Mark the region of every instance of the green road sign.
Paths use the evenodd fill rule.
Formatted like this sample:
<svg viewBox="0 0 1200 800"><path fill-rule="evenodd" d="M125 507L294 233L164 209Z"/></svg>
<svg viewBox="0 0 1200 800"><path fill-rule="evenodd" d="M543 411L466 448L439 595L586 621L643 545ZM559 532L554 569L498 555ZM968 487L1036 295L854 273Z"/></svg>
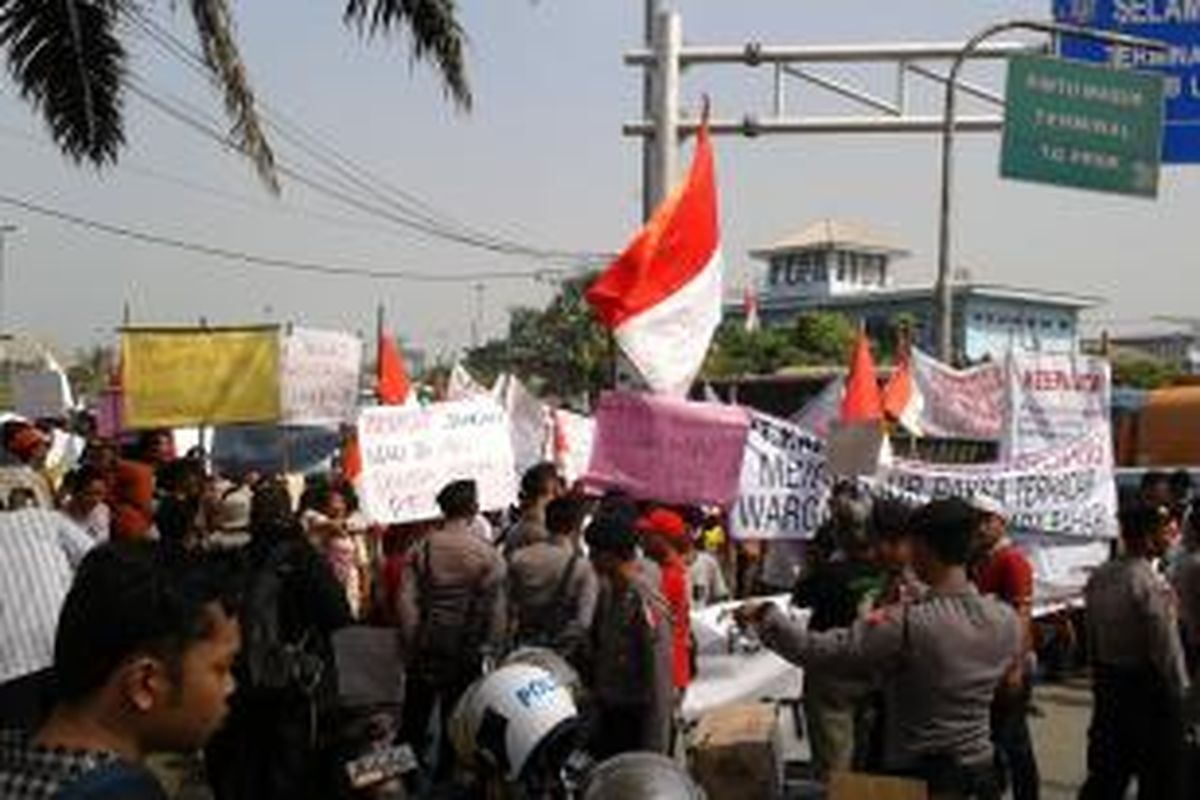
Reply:
<svg viewBox="0 0 1200 800"><path fill-rule="evenodd" d="M1154 198L1158 190L1164 114L1163 78L1159 75L1122 70L1046 57L1014 56L1009 61L1001 168L1002 177Z"/></svg>

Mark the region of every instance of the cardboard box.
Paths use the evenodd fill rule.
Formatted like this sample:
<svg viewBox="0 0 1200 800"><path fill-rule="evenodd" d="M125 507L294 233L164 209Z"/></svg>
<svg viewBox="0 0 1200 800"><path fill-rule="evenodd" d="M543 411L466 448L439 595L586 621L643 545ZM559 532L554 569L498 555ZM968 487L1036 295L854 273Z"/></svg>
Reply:
<svg viewBox="0 0 1200 800"><path fill-rule="evenodd" d="M778 731L776 705L764 703L746 703L733 705L714 710L701 718L694 733L690 750L691 773L710 798L762 798L766 800L777 800L782 797L783 774Z"/></svg>
<svg viewBox="0 0 1200 800"><path fill-rule="evenodd" d="M929 800L926 786L923 782L907 779L845 772L831 774L829 785L828 800Z"/></svg>

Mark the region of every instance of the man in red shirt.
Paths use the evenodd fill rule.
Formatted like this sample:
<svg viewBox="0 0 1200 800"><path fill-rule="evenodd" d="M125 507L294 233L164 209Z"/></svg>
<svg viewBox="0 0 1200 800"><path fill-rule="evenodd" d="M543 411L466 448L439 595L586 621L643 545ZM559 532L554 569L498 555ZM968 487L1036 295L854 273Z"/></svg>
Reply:
<svg viewBox="0 0 1200 800"><path fill-rule="evenodd" d="M1021 625L1022 658L1015 664L998 689L992 706L992 733L999 769L1011 785L1014 800L1038 800L1040 777L1028 727L1028 713L1032 690L1032 610L1034 583L1033 569L1029 560L1008 536L1006 515L1003 507L991 498L979 496L972 502L979 514L976 531L978 559L972 572L973 579L982 594L990 594L1013 608Z"/></svg>
<svg viewBox="0 0 1200 800"><path fill-rule="evenodd" d="M668 509L657 508L639 520L638 530L642 537L646 554L660 566L662 577L661 588L672 615L672 672L674 686L680 698L691 681L690 634L690 596L687 563L683 557L690 545L687 526L681 515Z"/></svg>

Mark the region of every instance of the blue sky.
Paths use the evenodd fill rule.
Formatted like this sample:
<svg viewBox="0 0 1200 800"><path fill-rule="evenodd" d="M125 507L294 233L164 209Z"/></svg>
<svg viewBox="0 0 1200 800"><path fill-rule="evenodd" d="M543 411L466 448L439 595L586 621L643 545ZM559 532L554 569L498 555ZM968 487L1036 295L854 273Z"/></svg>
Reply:
<svg viewBox="0 0 1200 800"><path fill-rule="evenodd" d="M476 104L468 115L448 104L431 69L411 65L402 39L364 43L341 26L337 0L243 0L236 3L242 48L261 99L378 175L474 225L549 247L584 250L619 250L640 214L640 146L619 131L640 109L640 75L621 63L621 53L640 42L642 0L463 0L463 21L471 40L468 57ZM269 256L392 269L406 268L460 274L481 270L533 270L536 264L427 241L286 182L282 202L267 195L245 162L130 96L129 149L120 166L102 173L69 165L47 143L40 123L6 81L0 84L0 191L107 222ZM396 330L436 354L468 343L475 302L471 284L435 286L304 275L239 266L101 236L0 206L0 220L22 227L8 242L4 303L6 328L46 337L65 348L109 340L127 301L137 322L258 322L272 320L369 332L376 302L385 302ZM1157 203L999 181L997 134L967 136L959 150L957 262L981 280L1101 295L1110 301L1095 317L1120 322L1192 312L1190 297L1200 186L1195 168L1168 170ZM861 220L911 248L915 256L899 265L901 283L931 280L936 228L937 150L932 136L723 138L716 142L729 282L741 283L750 264L746 251L827 215ZM1047 17L1050 0L838 0L679 0L687 42L715 44L960 40L985 24L1009 16ZM689 70L683 85L686 104L709 92L720 117L768 111L771 95L769 70L708 66ZM135 36L133 70L156 94L182 97L220 119L220 99L186 67ZM484 295L484 333L499 334L512 304L546 302L548 286L528 280L489 284ZM851 107L792 85L788 102L794 110L851 111ZM190 42L189 21L161 0L152 13ZM892 81L883 71L867 69L847 75L881 88ZM996 68L972 67L972 78L999 87ZM933 113L937 92L916 91L919 107ZM281 155L297 161L295 151L276 139Z"/></svg>

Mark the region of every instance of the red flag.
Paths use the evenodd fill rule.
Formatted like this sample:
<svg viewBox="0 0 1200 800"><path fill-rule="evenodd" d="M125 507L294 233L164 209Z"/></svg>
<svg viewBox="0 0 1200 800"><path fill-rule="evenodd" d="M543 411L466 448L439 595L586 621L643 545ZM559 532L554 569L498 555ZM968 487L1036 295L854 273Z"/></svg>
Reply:
<svg viewBox="0 0 1200 800"><path fill-rule="evenodd" d="M689 177L658 208L620 256L589 288L586 296L601 321L612 330L616 341L654 391L685 395L700 368L721 317L722 279L719 220L713 157L706 124L699 131Z"/></svg>
<svg viewBox="0 0 1200 800"><path fill-rule="evenodd" d="M864 331L860 330L852 356L849 373L846 379L846 389L841 408L841 423L846 424L881 421L883 417L883 404L877 380L876 370L871 353L869 339Z"/></svg>
<svg viewBox="0 0 1200 800"><path fill-rule="evenodd" d="M342 465L342 472L345 478L353 483L357 480L362 471L362 459L357 434L355 433L348 436L343 444Z"/></svg>
<svg viewBox="0 0 1200 800"><path fill-rule="evenodd" d="M377 367L377 395L381 405L403 405L409 395L410 383L402 356L394 340L381 331L379 337Z"/></svg>

